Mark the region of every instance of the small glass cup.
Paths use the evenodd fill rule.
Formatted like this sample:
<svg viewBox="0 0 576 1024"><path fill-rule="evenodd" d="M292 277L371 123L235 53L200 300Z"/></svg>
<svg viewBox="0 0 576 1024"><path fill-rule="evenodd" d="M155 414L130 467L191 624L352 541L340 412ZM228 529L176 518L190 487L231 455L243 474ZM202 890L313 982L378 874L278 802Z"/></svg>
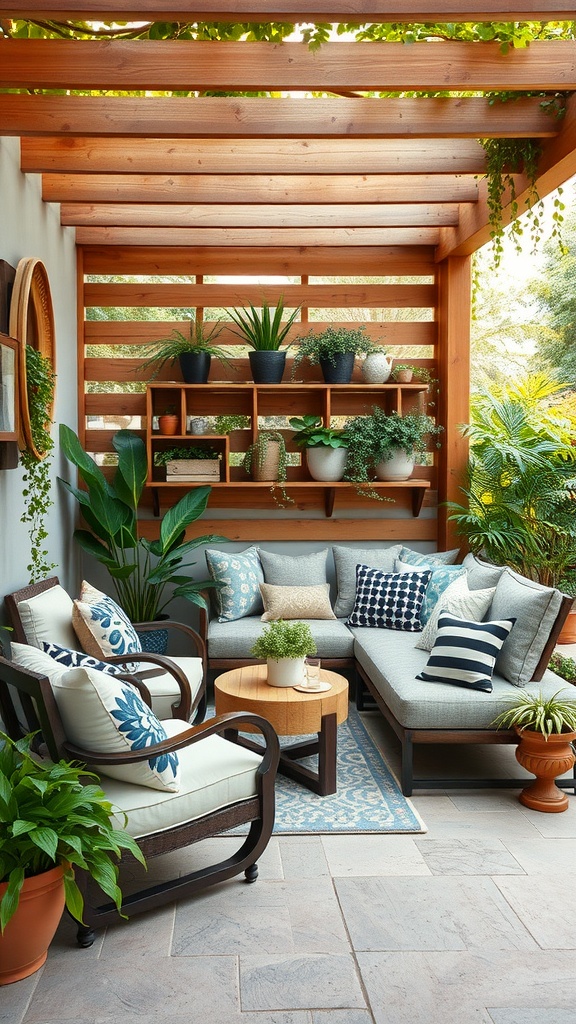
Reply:
<svg viewBox="0 0 576 1024"><path fill-rule="evenodd" d="M320 673L321 669L321 659L309 657L305 661L305 672L306 686L311 689L318 689L321 683Z"/></svg>

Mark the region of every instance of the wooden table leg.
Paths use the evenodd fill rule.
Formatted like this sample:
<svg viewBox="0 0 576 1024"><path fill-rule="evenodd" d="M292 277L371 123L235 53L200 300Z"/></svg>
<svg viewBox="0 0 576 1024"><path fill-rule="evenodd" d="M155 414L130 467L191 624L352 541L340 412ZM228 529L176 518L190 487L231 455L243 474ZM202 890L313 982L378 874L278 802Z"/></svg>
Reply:
<svg viewBox="0 0 576 1024"><path fill-rule="evenodd" d="M318 776L319 786L318 793L322 796L333 794L337 792L337 715L333 713L322 717L321 724L321 730L318 736Z"/></svg>

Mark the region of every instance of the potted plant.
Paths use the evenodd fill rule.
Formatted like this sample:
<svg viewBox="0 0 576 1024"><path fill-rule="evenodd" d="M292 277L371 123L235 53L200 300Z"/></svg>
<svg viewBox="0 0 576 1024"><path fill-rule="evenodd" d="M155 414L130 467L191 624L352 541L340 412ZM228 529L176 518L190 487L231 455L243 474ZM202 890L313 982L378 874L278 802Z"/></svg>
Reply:
<svg viewBox="0 0 576 1024"><path fill-rule="evenodd" d="M250 347L249 360L254 383L280 383L284 372L286 357L286 350L280 348L300 310L300 306L293 310L286 321L282 321L284 310L284 303L281 297L273 309L264 300L260 312L250 302L247 309L232 308L228 313L239 329L235 333Z"/></svg>
<svg viewBox="0 0 576 1024"><path fill-rule="evenodd" d="M426 383L430 386L437 383L436 379L432 375L429 369L425 367L409 364L398 363L393 365L391 373L391 379L396 382L401 383L406 383L415 382Z"/></svg>
<svg viewBox="0 0 576 1024"><path fill-rule="evenodd" d="M200 319L191 311L188 336L175 328L169 337L157 340L147 347L150 356L139 369L144 370L155 367L151 380L156 378L167 362L170 366L178 361L184 382L189 383L206 383L209 376L212 356L228 367L232 364L225 350L214 344L215 340L222 332L225 325L221 321L209 322Z"/></svg>
<svg viewBox="0 0 576 1024"><path fill-rule="evenodd" d="M290 424L296 432L293 437L295 444L306 451L306 459L309 472L313 479L321 481L337 481L343 478L348 452L348 437L345 430L323 426L321 418L313 415L305 415L301 417L293 417L288 420Z"/></svg>
<svg viewBox="0 0 576 1024"><path fill-rule="evenodd" d="M320 365L326 383L350 383L356 356L365 355L372 351L381 351L366 337L364 325L353 328L330 325L324 331L317 333L311 331L299 341L299 346L294 359L293 374L302 360L306 359L313 365Z"/></svg>
<svg viewBox="0 0 576 1024"><path fill-rule="evenodd" d="M179 431L180 420L175 405L168 405L165 410L164 413L159 416L158 423L160 434L168 436L176 435Z"/></svg>
<svg viewBox="0 0 576 1024"><path fill-rule="evenodd" d="M428 438L439 434L441 430L428 415L417 413L409 413L403 416L395 412L388 416L381 407L374 406L370 415L359 416L347 422L345 429L349 439L349 454L344 478L363 484L377 478L383 480L407 480L412 473L417 455L423 455L427 449Z"/></svg>
<svg viewBox="0 0 576 1024"><path fill-rule="evenodd" d="M270 623L256 640L250 652L256 658L267 659L267 681L270 685L284 687L301 685L304 679L305 665L305 657L316 654L317 648L308 623L300 621L287 621L280 619Z"/></svg>
<svg viewBox="0 0 576 1024"><path fill-rule="evenodd" d="M569 808L568 796L556 786L555 779L572 768L576 759L573 745L576 740L576 701L558 695L563 691L558 691L551 697L546 698L540 693L521 693L512 699L511 707L498 715L492 724L499 728L513 728L519 736L516 758L522 766L536 776L535 782L521 792L518 800L531 809L548 812L560 812Z"/></svg>
<svg viewBox="0 0 576 1024"><path fill-rule="evenodd" d="M108 568L121 606L133 623L151 622L163 613L173 597L183 597L204 608L205 604L200 592L214 584L207 580L197 582L184 572L194 564L187 561L193 550L204 544L226 539L216 535L200 536L186 541L186 529L202 515L208 503L211 487L205 486L191 489L166 514L161 522L159 539L151 541L139 535L137 510L148 472L145 444L138 436L127 430L121 430L114 435L112 442L118 454L118 464L114 478L109 482L91 457L84 451L76 434L64 424L60 425L60 446L65 456L78 470L86 489L77 488L61 478L60 483L80 502L82 514L90 529L75 529L74 538L86 552ZM169 595L165 592L171 583L175 588Z"/></svg>
<svg viewBox="0 0 576 1024"><path fill-rule="evenodd" d="M65 905L72 916L81 923L83 919L83 898L75 879L75 866L87 871L121 912L122 895L117 883L118 873L117 860L126 849L144 866L145 860L135 840L126 832L113 828L111 821L112 807L99 787L97 776L75 762L43 763L30 755L31 734L16 743L0 732L0 985L15 982L37 971L44 962ZM83 785L80 778L85 778L89 784Z"/></svg>
<svg viewBox="0 0 576 1024"><path fill-rule="evenodd" d="M256 439L248 448L244 456L243 464L245 469L256 481L272 483L271 491L275 497L275 485L280 484L280 491L283 500L277 503L292 503L292 499L287 494L283 485L287 478L287 454L283 435L279 431L271 430L258 431Z"/></svg>
<svg viewBox="0 0 576 1024"><path fill-rule="evenodd" d="M173 447L154 453L154 466L166 467L166 482L220 482L220 454L211 447L204 448L197 445Z"/></svg>
<svg viewBox="0 0 576 1024"><path fill-rule="evenodd" d="M568 682L576 686L576 661L572 657L563 655L559 652L555 651L551 658L548 666L550 670Z"/></svg>

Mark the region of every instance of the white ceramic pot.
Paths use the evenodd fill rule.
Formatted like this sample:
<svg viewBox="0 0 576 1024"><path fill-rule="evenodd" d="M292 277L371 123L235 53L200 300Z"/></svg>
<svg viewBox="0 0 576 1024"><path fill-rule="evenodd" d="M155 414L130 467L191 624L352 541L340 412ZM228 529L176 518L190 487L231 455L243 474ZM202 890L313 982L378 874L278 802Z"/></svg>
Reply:
<svg viewBox="0 0 576 1024"><path fill-rule="evenodd" d="M370 383L384 383L389 379L392 367L392 358L383 352L367 353L362 365L362 375L365 382Z"/></svg>
<svg viewBox="0 0 576 1024"><path fill-rule="evenodd" d="M413 471L415 463L414 453L408 453L401 449L397 449L393 456L386 460L382 461L375 466L375 471L377 479L386 481L393 480L401 481L409 479Z"/></svg>
<svg viewBox="0 0 576 1024"><path fill-rule="evenodd" d="M269 685L280 687L289 687L303 684L305 676L305 658L285 658L275 659L267 658L267 681Z"/></svg>
<svg viewBox="0 0 576 1024"><path fill-rule="evenodd" d="M319 481L338 481L342 479L344 472L348 453L348 449L343 447L337 448L323 445L306 449L306 459L309 472L313 479Z"/></svg>

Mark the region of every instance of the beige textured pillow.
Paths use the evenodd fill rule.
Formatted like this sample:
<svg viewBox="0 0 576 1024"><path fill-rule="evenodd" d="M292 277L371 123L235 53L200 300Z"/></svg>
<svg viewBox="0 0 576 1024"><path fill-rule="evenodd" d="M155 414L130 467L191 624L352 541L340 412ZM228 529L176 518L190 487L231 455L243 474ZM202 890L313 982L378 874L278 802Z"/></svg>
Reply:
<svg viewBox="0 0 576 1024"><path fill-rule="evenodd" d="M261 621L272 621L280 619L336 619L330 603L328 583L310 586L279 586L263 583L260 588L265 611L261 617Z"/></svg>
<svg viewBox="0 0 576 1024"><path fill-rule="evenodd" d="M473 591L469 589L466 576L455 579L446 589L439 599L415 646L419 649L431 651L434 646L439 626L439 617L442 612L448 612L457 617L474 621L481 622L491 606L496 587Z"/></svg>

